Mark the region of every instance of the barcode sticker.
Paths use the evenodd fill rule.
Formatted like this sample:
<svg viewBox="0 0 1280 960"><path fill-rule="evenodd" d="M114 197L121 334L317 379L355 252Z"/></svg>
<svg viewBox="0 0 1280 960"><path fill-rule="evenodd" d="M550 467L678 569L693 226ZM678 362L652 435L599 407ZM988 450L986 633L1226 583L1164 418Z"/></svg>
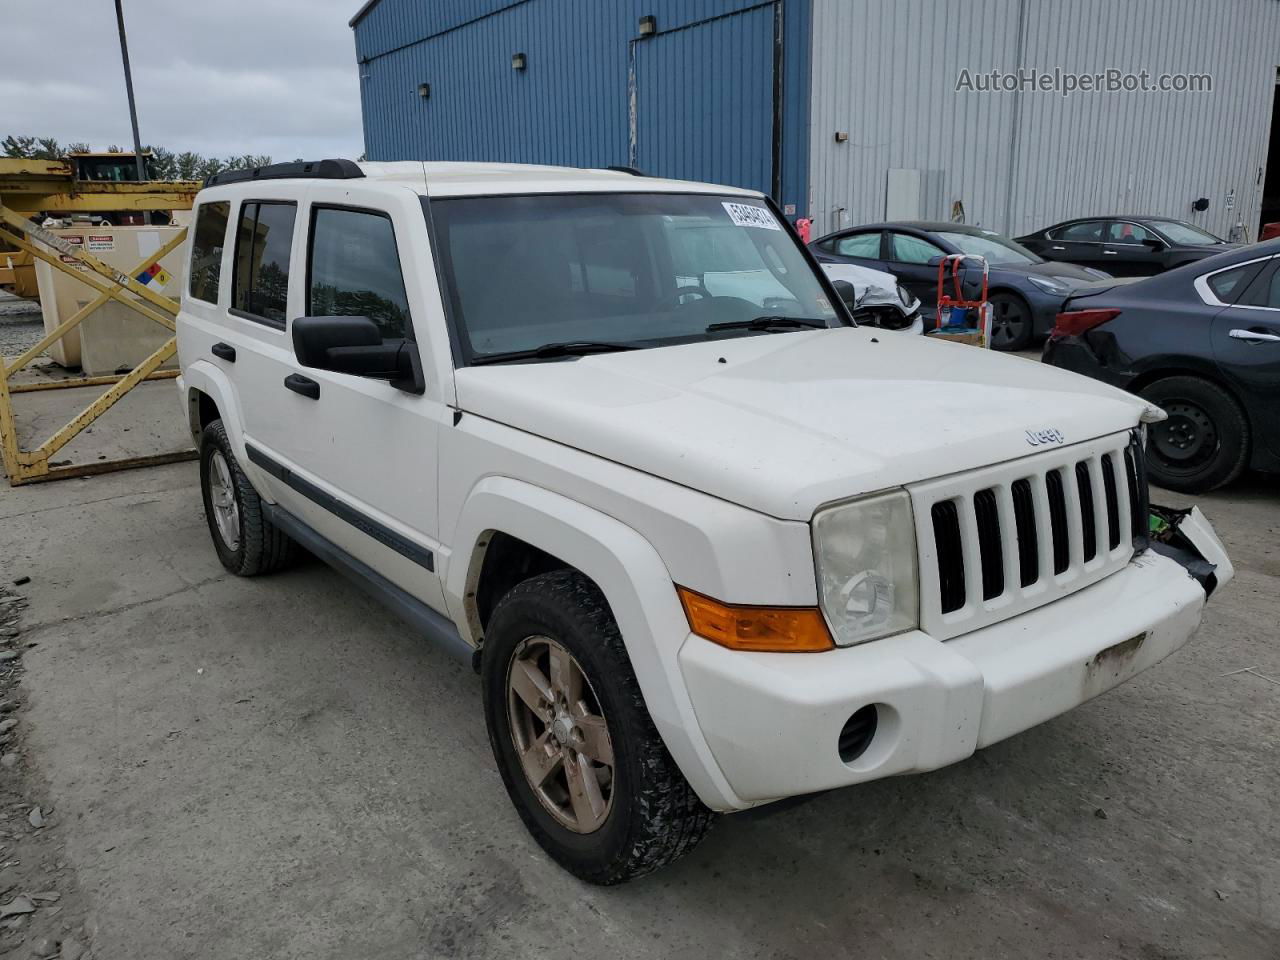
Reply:
<svg viewBox="0 0 1280 960"><path fill-rule="evenodd" d="M734 223L739 226L775 230L781 230L781 227L768 209L764 207L741 203L723 202L722 205Z"/></svg>

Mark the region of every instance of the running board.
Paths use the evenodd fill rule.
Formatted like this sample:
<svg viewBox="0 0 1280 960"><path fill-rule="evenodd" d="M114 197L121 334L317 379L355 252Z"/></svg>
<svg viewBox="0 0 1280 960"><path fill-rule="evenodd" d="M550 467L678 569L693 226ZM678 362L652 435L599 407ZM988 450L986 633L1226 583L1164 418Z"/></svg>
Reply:
<svg viewBox="0 0 1280 960"><path fill-rule="evenodd" d="M468 665L472 664L475 649L462 638L453 622L381 575L367 564L351 555L278 506L264 501L261 507L267 519L312 553L362 588L416 630L421 633L455 659Z"/></svg>

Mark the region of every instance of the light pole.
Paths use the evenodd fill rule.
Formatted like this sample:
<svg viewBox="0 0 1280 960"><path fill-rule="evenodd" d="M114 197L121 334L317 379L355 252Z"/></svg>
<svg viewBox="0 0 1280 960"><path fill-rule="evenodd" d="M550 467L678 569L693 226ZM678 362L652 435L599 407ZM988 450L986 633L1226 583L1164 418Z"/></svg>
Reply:
<svg viewBox="0 0 1280 960"><path fill-rule="evenodd" d="M122 6L122 0L115 0L115 4L124 73L132 131L137 177L140 182L148 179L141 147L126 36Z"/></svg>

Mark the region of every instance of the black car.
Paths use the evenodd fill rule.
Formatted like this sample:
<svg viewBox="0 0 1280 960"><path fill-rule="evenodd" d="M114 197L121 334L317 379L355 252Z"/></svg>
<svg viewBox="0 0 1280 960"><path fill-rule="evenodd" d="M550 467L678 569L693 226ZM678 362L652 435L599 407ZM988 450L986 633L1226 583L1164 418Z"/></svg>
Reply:
<svg viewBox="0 0 1280 960"><path fill-rule="evenodd" d="M1280 471L1280 239L1234 250L1154 277L1125 281L1080 293L1068 300L1044 351L1044 361L1112 384L1138 394L1164 409L1169 418L1149 426L1147 463L1153 482L1175 490L1200 493L1231 482L1247 467L1270 472Z"/></svg>
<svg viewBox="0 0 1280 960"><path fill-rule="evenodd" d="M1139 216L1112 216L1077 219L1063 222L1018 239L1019 243L1046 259L1101 269L1115 276L1149 276L1221 253L1235 246L1192 224L1171 218Z"/></svg>
<svg viewBox="0 0 1280 960"><path fill-rule="evenodd" d="M923 304L927 330L935 324L939 258L945 254L967 253L985 257L989 266L989 297L993 308L992 345L999 350L1020 350L1047 335L1065 298L1082 284L1110 276L1104 272L1061 263L1049 263L1020 245L992 231L973 226L946 222L903 221L859 226L832 233L809 244L818 261L856 263L894 274Z"/></svg>

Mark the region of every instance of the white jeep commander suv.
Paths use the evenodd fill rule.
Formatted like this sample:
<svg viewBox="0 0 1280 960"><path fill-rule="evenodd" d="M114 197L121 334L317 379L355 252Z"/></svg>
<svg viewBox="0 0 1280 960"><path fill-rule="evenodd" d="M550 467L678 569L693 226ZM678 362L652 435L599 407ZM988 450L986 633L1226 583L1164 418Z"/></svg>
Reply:
<svg viewBox="0 0 1280 960"><path fill-rule="evenodd" d="M1207 595L1232 575L1230 563L1202 514L1148 506L1141 434L1162 411L1101 383L1021 359L854 326L833 288L769 200L751 191L607 171L507 165L323 161L220 174L197 197L178 329L182 399L199 446L204 504L217 556L236 575L278 570L300 545L363 583L416 629L470 660L481 672L489 740L512 801L537 841L565 868L590 882L615 883L657 868L692 848L720 812L956 762L1117 685L1178 649L1196 629Z"/></svg>

